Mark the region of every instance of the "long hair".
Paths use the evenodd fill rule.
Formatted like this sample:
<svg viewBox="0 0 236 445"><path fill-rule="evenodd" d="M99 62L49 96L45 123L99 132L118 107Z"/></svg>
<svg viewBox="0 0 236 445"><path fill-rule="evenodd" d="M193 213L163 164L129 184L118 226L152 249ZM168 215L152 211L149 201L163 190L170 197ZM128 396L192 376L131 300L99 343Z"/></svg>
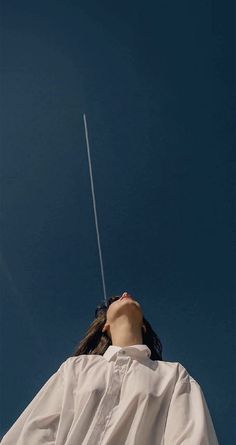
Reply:
<svg viewBox="0 0 236 445"><path fill-rule="evenodd" d="M113 344L106 332L101 332L104 326L106 321L106 315L109 305L120 298L120 296L115 296L110 298L109 299L107 305L103 303L97 306L95 313L95 318L89 327L84 337L74 349L73 356L78 356L84 354L92 354L103 355L109 346ZM155 333L150 324L143 316L143 323L146 328L146 332L142 327L142 332L143 344L147 345L151 352L150 360L162 360L162 344L160 339L156 333Z"/></svg>

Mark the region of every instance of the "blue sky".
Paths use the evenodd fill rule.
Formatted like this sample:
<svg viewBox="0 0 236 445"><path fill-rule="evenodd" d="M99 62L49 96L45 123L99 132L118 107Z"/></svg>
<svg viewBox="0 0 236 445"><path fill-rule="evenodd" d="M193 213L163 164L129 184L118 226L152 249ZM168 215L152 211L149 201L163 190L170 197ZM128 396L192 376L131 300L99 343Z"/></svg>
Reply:
<svg viewBox="0 0 236 445"><path fill-rule="evenodd" d="M155 1L108 2L54 1L37 3L24 0L20 2L1 2L2 27L1 112L2 141L1 156L1 353L1 435L6 432L45 382L72 352L92 321L95 308L103 296L82 114L86 113L89 131L91 153L105 276L108 295L116 295L126 290L132 293L140 303L146 317L162 340L164 360L181 362L202 387L220 443L233 444L233 361L232 357L234 329L233 296L233 181L232 177L233 107L233 45L230 3Z"/></svg>

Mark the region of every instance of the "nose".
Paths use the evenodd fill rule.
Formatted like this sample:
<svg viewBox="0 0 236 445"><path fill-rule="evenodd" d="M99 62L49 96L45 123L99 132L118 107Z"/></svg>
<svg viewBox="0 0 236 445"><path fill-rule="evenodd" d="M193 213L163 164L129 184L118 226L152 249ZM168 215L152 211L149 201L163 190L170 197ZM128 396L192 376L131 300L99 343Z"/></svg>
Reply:
<svg viewBox="0 0 236 445"><path fill-rule="evenodd" d="M127 297L132 298L132 296L127 292L125 292L123 293L121 299L123 297Z"/></svg>

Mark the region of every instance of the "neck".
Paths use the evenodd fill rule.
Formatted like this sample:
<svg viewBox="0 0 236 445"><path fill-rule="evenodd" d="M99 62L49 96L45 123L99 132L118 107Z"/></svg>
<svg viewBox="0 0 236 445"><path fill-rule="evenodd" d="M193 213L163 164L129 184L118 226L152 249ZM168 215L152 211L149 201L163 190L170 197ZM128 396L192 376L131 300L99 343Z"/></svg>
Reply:
<svg viewBox="0 0 236 445"><path fill-rule="evenodd" d="M114 346L118 346L122 347L129 346L137 344L143 344L142 332L141 331L141 326L133 323L128 319L126 318L119 318L110 326L110 330L112 341L112 345Z"/></svg>

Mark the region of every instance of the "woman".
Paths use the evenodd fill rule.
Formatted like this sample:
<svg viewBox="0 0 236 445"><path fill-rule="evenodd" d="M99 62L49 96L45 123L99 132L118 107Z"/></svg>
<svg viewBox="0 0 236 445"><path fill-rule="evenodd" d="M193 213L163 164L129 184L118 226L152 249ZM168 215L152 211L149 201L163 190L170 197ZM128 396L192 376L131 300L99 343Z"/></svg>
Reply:
<svg viewBox="0 0 236 445"><path fill-rule="evenodd" d="M140 304L126 292L119 296L110 298L107 306L101 306L96 309L96 317L89 328L85 337L79 344L73 356L68 358L49 379L2 439L2 445L182 445L218 445L214 427L201 388L180 363L163 361L161 342L143 315Z"/></svg>

